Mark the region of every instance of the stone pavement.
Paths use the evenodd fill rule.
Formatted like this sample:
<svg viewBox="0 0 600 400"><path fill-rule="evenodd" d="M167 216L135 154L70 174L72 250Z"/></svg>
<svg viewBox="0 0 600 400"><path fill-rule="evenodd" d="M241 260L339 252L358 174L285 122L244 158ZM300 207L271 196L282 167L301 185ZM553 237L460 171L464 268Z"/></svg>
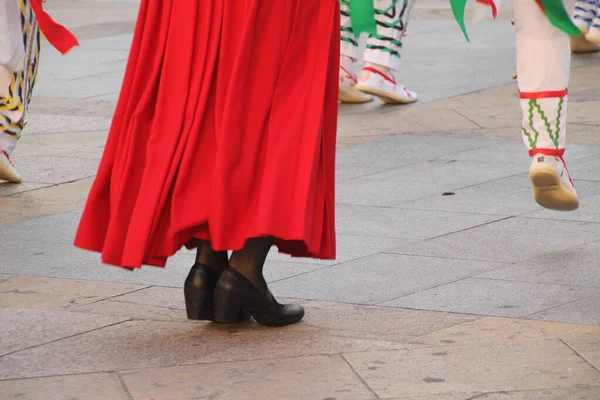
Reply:
<svg viewBox="0 0 600 400"><path fill-rule="evenodd" d="M484 21L469 27L473 42L467 45L452 19L445 0L419 0L406 42L401 80L420 94L421 102L409 107L392 107L379 104L340 107L337 202L340 259L332 262L292 259L273 253L265 272L275 294L304 304L308 315L300 325L269 330L251 323L240 326L222 326L186 321L181 286L194 258L187 250L173 257L165 271L150 267L134 273L100 265L98 256L74 249L71 244L77 221L98 164L123 73L137 9L136 1L49 0L46 4L54 17L75 30L83 45L64 58L46 46L27 131L18 147L16 161L27 181L21 185L0 184L0 399L309 399L363 400L386 399L439 400L493 399L524 400L600 399L600 122L594 109L600 100L599 55L575 56L570 98L568 161L582 199L581 210L567 214L542 210L533 202L527 176L528 160L518 136L520 114L514 80L514 36L510 22L510 7L500 10L499 22Z"/></svg>

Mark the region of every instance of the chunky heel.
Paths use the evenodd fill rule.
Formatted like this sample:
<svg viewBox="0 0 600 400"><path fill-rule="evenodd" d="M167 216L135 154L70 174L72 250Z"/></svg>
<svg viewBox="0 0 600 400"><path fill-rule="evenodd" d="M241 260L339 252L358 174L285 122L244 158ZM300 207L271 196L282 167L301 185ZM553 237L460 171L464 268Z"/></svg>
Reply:
<svg viewBox="0 0 600 400"><path fill-rule="evenodd" d="M215 290L214 295L214 317L213 321L219 323L232 324L240 322L242 316L246 315L243 309L243 303L233 294Z"/></svg>
<svg viewBox="0 0 600 400"><path fill-rule="evenodd" d="M294 304L281 304L277 302L268 289L265 293L258 289L240 273L232 267L227 267L222 273L214 291L214 321L224 323L236 323L236 316L247 314L252 316L260 324L273 327L289 325L300 321L304 315L304 310L301 306Z"/></svg>
<svg viewBox="0 0 600 400"><path fill-rule="evenodd" d="M184 294L187 314L187 318L191 320L213 320L213 294L212 292L190 287L192 288L184 288Z"/></svg>

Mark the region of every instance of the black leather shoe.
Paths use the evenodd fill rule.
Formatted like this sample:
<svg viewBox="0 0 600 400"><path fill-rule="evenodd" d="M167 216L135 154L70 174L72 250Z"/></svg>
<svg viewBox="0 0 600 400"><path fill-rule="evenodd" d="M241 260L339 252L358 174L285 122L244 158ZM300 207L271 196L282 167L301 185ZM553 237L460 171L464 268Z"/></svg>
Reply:
<svg viewBox="0 0 600 400"><path fill-rule="evenodd" d="M214 318L214 296L213 292L221 274L210 267L200 263L196 263L191 269L184 285L184 294L188 319L193 320L207 320L212 321ZM241 322L250 318L249 314L241 314L236 317L236 322Z"/></svg>
<svg viewBox="0 0 600 400"><path fill-rule="evenodd" d="M244 311L249 313L259 324L275 327L289 325L300 321L304 315L304 310L301 306L294 304L283 305L277 302L268 289L266 295L258 289L240 273L232 267L227 267L223 272L214 290L214 322L225 323L235 323L237 315Z"/></svg>

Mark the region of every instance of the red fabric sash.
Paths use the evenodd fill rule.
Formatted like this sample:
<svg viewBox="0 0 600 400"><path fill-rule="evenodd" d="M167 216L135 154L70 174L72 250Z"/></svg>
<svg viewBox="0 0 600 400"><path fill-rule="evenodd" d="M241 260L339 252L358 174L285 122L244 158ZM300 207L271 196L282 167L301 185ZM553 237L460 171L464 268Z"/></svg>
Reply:
<svg viewBox="0 0 600 400"><path fill-rule="evenodd" d="M52 46L56 48L60 53L65 54L74 47L79 45L77 38L68 30L63 26L54 21L43 9L41 0L30 0L31 6L35 14L41 31Z"/></svg>

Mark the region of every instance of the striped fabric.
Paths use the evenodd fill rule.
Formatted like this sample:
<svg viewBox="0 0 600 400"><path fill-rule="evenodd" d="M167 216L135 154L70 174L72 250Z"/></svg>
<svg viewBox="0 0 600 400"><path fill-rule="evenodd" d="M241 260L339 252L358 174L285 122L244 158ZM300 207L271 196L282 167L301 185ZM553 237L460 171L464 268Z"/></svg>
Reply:
<svg viewBox="0 0 600 400"><path fill-rule="evenodd" d="M374 0L375 12L375 16L377 27L377 33L369 36L365 55L365 59L387 67L396 71L399 67L402 45L402 38L405 33L410 11L414 0ZM342 53L353 58L358 58L356 54L358 47L358 43L355 37L350 16L351 7L350 0L341 0L341 21Z"/></svg>
<svg viewBox="0 0 600 400"><path fill-rule="evenodd" d="M29 2L30 0L18 0L21 13L21 23L23 31L23 42L26 52L25 67L23 71L19 73L14 73L12 77L7 97L0 97L0 136L8 135L15 139L19 139L26 122L25 115L36 80L40 47L40 37L39 28L36 19Z"/></svg>

